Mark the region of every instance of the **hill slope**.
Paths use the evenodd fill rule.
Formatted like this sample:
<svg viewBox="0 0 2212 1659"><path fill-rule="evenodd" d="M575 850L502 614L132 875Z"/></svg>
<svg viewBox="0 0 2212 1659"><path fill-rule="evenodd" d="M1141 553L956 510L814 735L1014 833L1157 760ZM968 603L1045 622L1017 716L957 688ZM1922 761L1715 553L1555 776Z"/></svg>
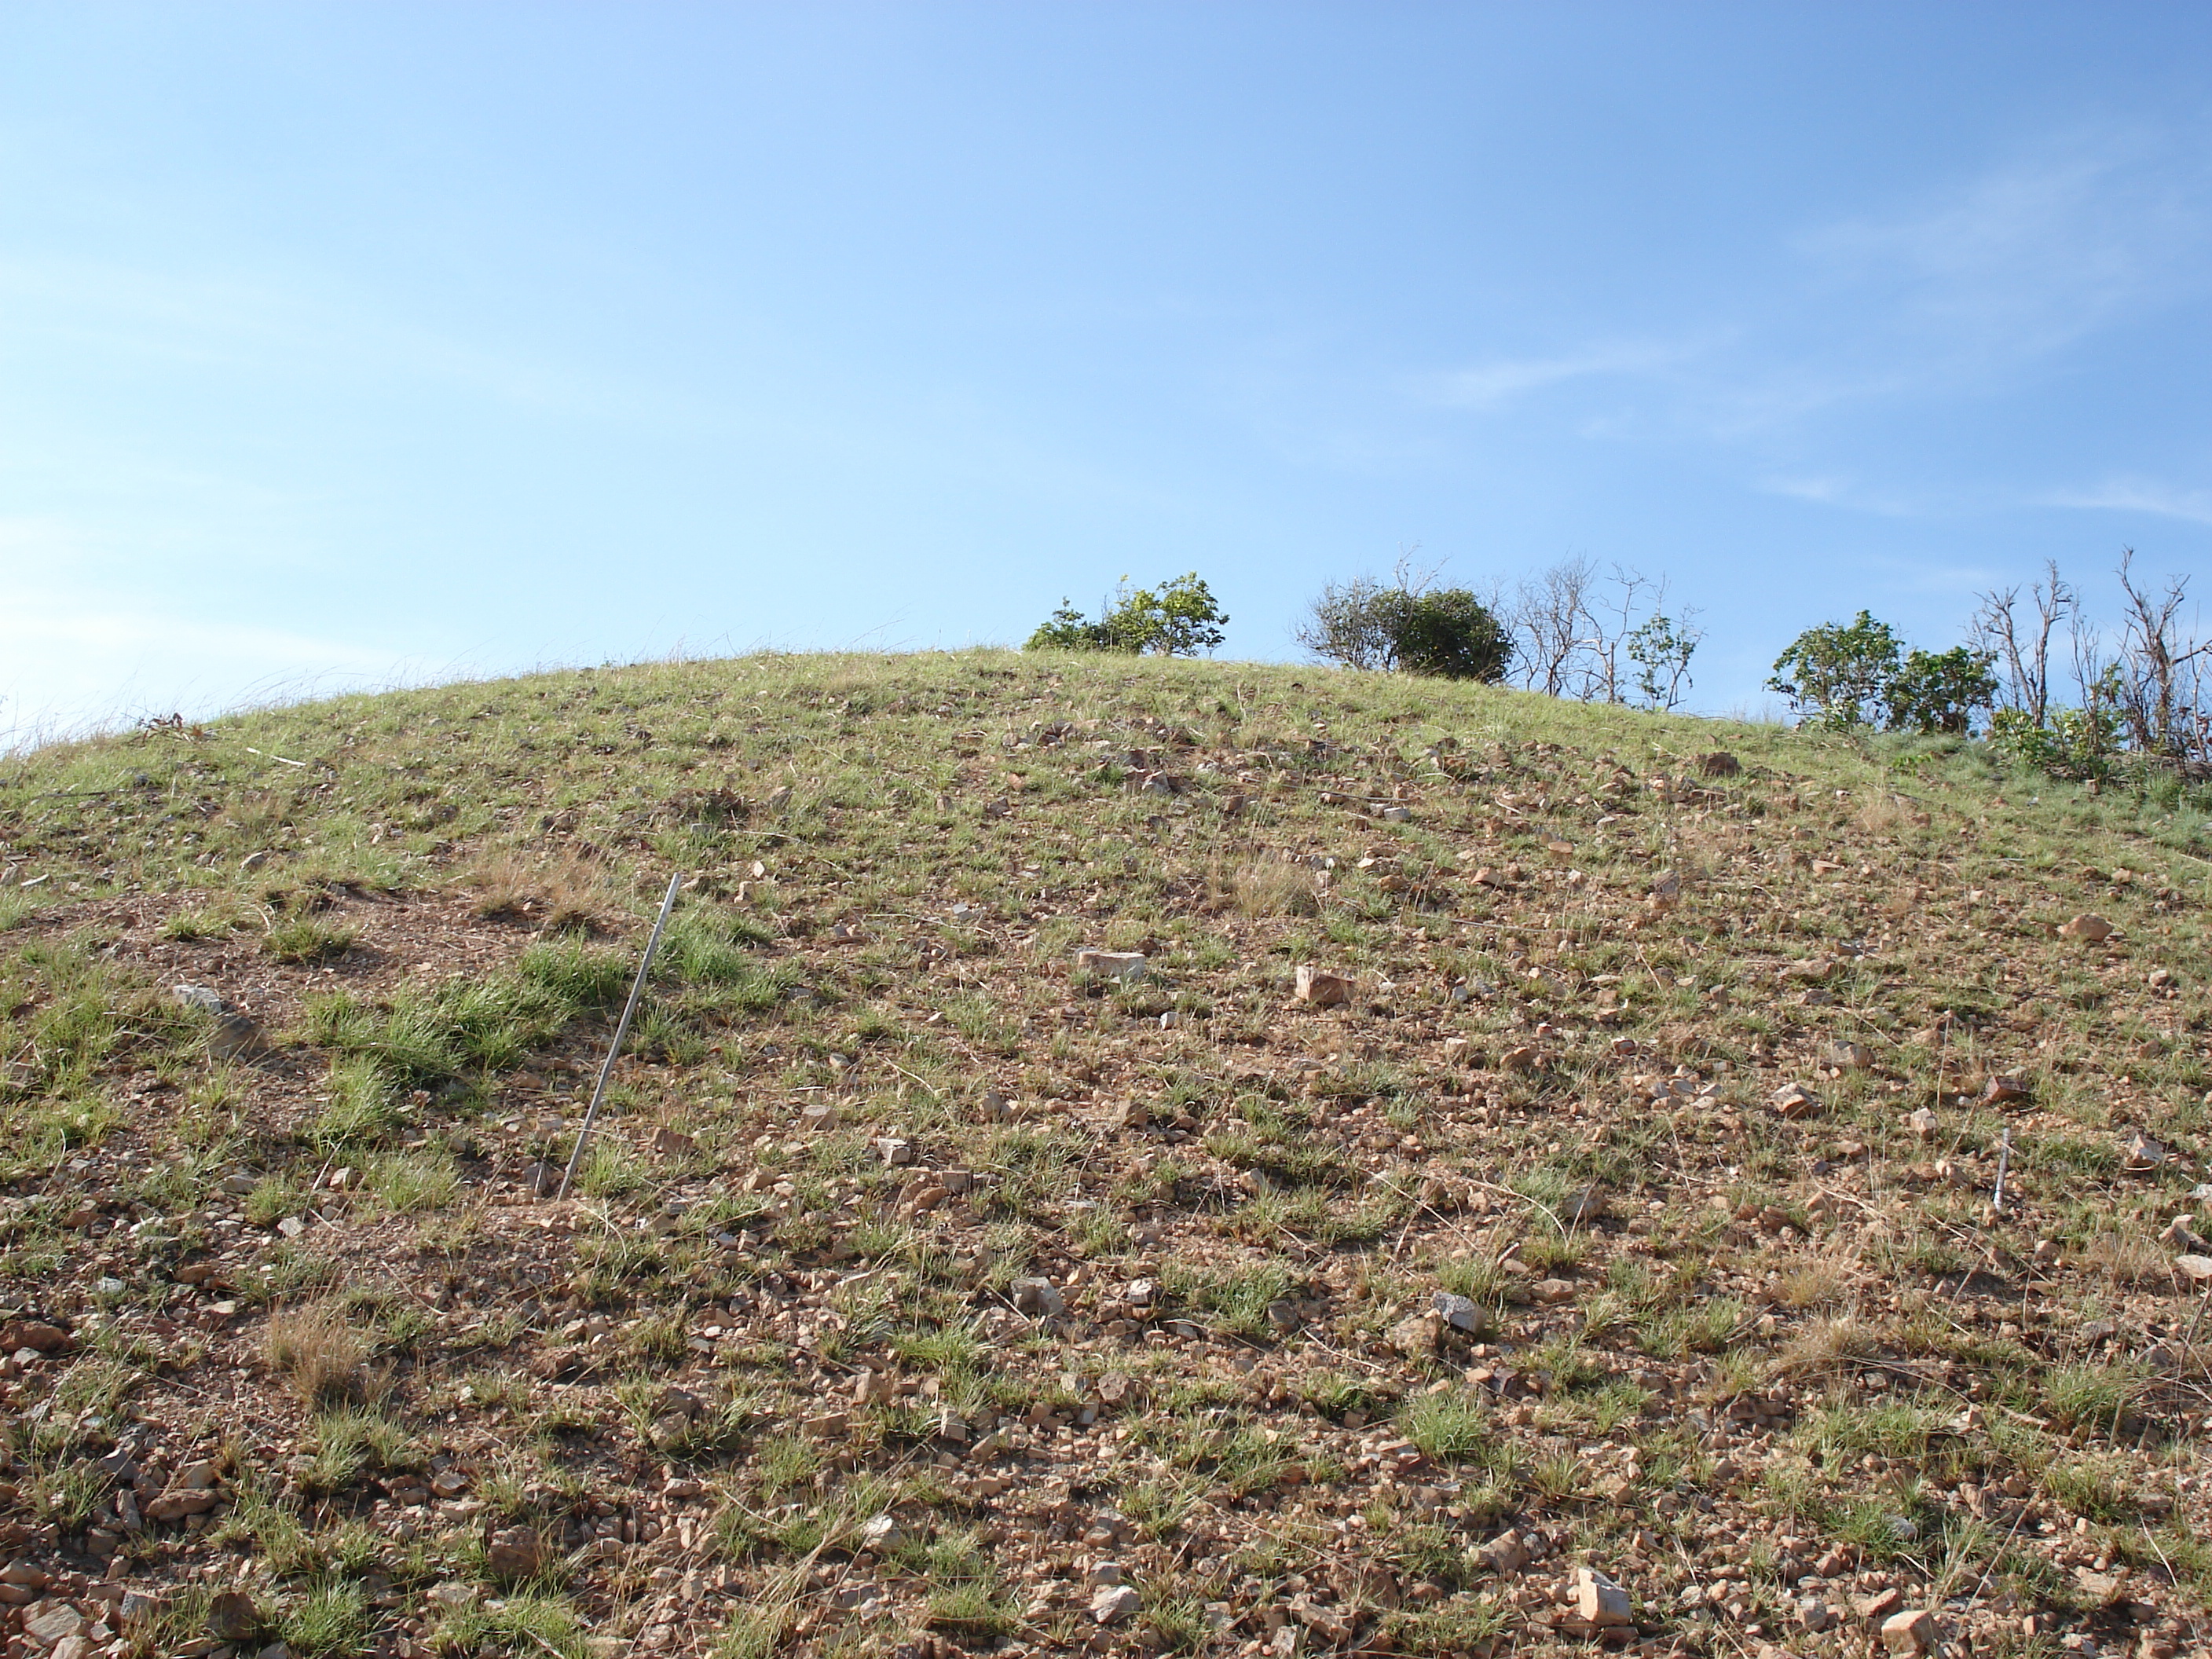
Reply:
<svg viewBox="0 0 2212 1659"><path fill-rule="evenodd" d="M2203 821L2187 807L2002 780L1973 750L1889 748L1312 669L971 655L748 659L570 673L329 702L38 752L0 786L5 1111L0 1250L9 1456L0 1589L27 1644L127 1652L497 1652L1475 1651L1638 1639L1656 1651L1863 1652L1876 1626L1989 1652L2176 1650L2202 1641L2212 1568L2202 1203L2208 1076ZM540 1194L571 1140L660 888L690 878L575 1198ZM2092 913L2109 937L2054 933Z"/></svg>

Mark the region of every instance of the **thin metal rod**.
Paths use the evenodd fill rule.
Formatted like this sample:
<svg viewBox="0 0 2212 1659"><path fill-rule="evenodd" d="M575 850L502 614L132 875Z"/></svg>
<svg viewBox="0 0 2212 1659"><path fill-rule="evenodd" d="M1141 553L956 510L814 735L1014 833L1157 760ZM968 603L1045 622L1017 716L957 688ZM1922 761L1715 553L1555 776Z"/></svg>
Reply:
<svg viewBox="0 0 2212 1659"><path fill-rule="evenodd" d="M566 1199L593 1127L605 1088L644 989L649 969L677 896L684 875L678 871L672 878L623 1012L593 1090L586 1113L555 1198Z"/></svg>
<svg viewBox="0 0 2212 1659"><path fill-rule="evenodd" d="M2001 1212L2003 1200L2004 1182L2008 1160L2010 1135L2008 1125L2003 1130L2001 1143L1999 1162L1996 1173L1991 1207L1993 1212Z"/></svg>

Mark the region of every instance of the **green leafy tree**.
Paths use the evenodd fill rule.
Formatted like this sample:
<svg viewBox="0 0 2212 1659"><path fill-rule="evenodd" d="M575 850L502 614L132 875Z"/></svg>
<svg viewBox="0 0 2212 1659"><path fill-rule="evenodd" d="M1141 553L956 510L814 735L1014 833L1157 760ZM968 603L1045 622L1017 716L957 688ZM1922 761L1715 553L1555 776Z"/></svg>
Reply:
<svg viewBox="0 0 2212 1659"><path fill-rule="evenodd" d="M1061 605L1025 641L1024 650L1106 650L1114 648L1102 623L1091 621L1064 598Z"/></svg>
<svg viewBox="0 0 2212 1659"><path fill-rule="evenodd" d="M1390 665L1407 673L1493 684L1503 678L1512 653L1512 641L1505 626L1469 589L1452 588L1415 593L1399 589L1378 595L1381 625L1389 642Z"/></svg>
<svg viewBox="0 0 2212 1659"><path fill-rule="evenodd" d="M1994 653L1962 646L1940 653L1906 648L1893 629L1862 610L1849 626L1832 623L1804 632L1778 658L1768 687L1784 695L1811 724L1838 730L1879 725L1890 730L1967 734L1976 711L1990 708L1998 693Z"/></svg>
<svg viewBox="0 0 2212 1659"><path fill-rule="evenodd" d="M1881 694L1889 729L1966 735L1971 729L1974 711L1989 708L1997 695L1993 654L1963 646L1937 654L1914 648L1889 679Z"/></svg>
<svg viewBox="0 0 2212 1659"><path fill-rule="evenodd" d="M1308 620L1297 630L1297 642L1318 656L1346 667L1496 683L1504 678L1514 651L1510 629L1470 590L1462 588L1423 590L1403 580L1388 587L1364 577L1329 586L1312 602Z"/></svg>
<svg viewBox="0 0 2212 1659"><path fill-rule="evenodd" d="M1093 622L1065 600L1025 642L1025 649L1102 651L1127 654L1192 655L1220 645L1228 620L1203 580L1194 571L1161 584L1157 589L1127 587L1126 576L1112 605L1103 606L1100 618Z"/></svg>
<svg viewBox="0 0 2212 1659"><path fill-rule="evenodd" d="M1849 626L1830 623L1802 633L1776 660L1767 688L1783 694L1809 723L1839 731L1876 723L1883 709L1885 690L1900 666L1903 647L1893 630L1863 610Z"/></svg>

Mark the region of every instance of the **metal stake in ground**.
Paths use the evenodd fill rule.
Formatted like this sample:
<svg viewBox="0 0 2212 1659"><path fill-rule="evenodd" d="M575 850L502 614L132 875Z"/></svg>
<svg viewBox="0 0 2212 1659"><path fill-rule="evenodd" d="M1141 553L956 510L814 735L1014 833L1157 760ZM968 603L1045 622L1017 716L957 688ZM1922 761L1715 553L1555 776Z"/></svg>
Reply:
<svg viewBox="0 0 2212 1659"><path fill-rule="evenodd" d="M586 1114L563 1174L556 1200L566 1197L581 1159L613 1067L642 994L649 969L674 903L683 878L680 872L672 876L629 996L592 1094Z"/></svg>

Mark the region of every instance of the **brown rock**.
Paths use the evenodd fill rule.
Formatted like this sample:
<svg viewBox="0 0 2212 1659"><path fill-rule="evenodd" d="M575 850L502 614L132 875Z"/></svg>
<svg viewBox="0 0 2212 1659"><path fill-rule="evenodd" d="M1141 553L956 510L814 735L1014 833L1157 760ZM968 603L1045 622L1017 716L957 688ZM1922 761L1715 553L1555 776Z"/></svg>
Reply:
<svg viewBox="0 0 2212 1659"><path fill-rule="evenodd" d="M2109 1606L2124 1599L2124 1578L2118 1575L2097 1571L2088 1567L2076 1567L2074 1571L2076 1585L2084 1599L2099 1607Z"/></svg>
<svg viewBox="0 0 2212 1659"><path fill-rule="evenodd" d="M1297 1000L1318 1006L1335 1006L1348 1001L1355 988L1355 982L1351 979L1327 973L1310 965L1298 965L1295 970L1294 994Z"/></svg>
<svg viewBox="0 0 2212 1659"><path fill-rule="evenodd" d="M41 1647L52 1648L78 1635L86 1623L82 1614L67 1601L56 1600L40 1603L24 1616L21 1627L25 1638Z"/></svg>
<svg viewBox="0 0 2212 1659"><path fill-rule="evenodd" d="M209 1052L211 1058L220 1060L251 1058L264 1047L262 1030L254 1020L242 1013L230 1011L221 1017L209 1037Z"/></svg>
<svg viewBox="0 0 2212 1659"><path fill-rule="evenodd" d="M1519 1045L1507 1049L1500 1055L1498 1062L1500 1068L1510 1073L1524 1073L1536 1071L1539 1062L1538 1051L1531 1045Z"/></svg>
<svg viewBox="0 0 2212 1659"><path fill-rule="evenodd" d="M697 1152L696 1143L693 1137L663 1125L655 1131L651 1142L653 1150L660 1156L671 1158L687 1158Z"/></svg>
<svg viewBox="0 0 2212 1659"><path fill-rule="evenodd" d="M1125 1583L1101 1587L1092 1597L1089 1605L1090 1616L1100 1626L1116 1624L1135 1613L1142 1605L1142 1595L1133 1587Z"/></svg>
<svg viewBox="0 0 2212 1659"><path fill-rule="evenodd" d="M1492 1571L1501 1575L1516 1573L1528 1565L1531 1558L1516 1533L1509 1530L1481 1547L1477 1552L1488 1564Z"/></svg>
<svg viewBox="0 0 2212 1659"><path fill-rule="evenodd" d="M263 1627L263 1618L252 1595L244 1590L231 1589L216 1594L210 1604L206 1632L219 1642L242 1643L256 1636Z"/></svg>
<svg viewBox="0 0 2212 1659"><path fill-rule="evenodd" d="M1601 1628L1626 1626L1632 1622L1631 1598L1626 1589L1593 1569L1583 1567L1577 1569L1572 1581L1576 1614L1586 1624Z"/></svg>
<svg viewBox="0 0 2212 1659"><path fill-rule="evenodd" d="M2031 1091L2026 1082L2017 1076L2009 1074L1993 1074L1987 1079L1981 1097L1984 1104L2001 1104L2024 1101L2029 1098Z"/></svg>
<svg viewBox="0 0 2212 1659"><path fill-rule="evenodd" d="M72 1340L67 1332L52 1323L33 1320L19 1320L0 1325L0 1348L11 1352L27 1348L43 1353L59 1352L68 1347Z"/></svg>
<svg viewBox="0 0 2212 1659"><path fill-rule="evenodd" d="M2191 1224L2191 1218L2186 1215L2176 1215L2159 1237L2159 1242L2170 1248L2184 1251L2212 1251L2212 1246L2195 1232Z"/></svg>
<svg viewBox="0 0 2212 1659"><path fill-rule="evenodd" d="M1738 758L1728 751L1713 751L1696 757L1692 765L1699 776L1708 779L1731 777L1740 775L1743 769Z"/></svg>
<svg viewBox="0 0 2212 1659"><path fill-rule="evenodd" d="M1391 1328L1389 1339L1391 1346L1407 1358L1417 1359L1435 1354L1443 1326L1442 1318L1432 1311L1407 1317Z"/></svg>
<svg viewBox="0 0 2212 1659"><path fill-rule="evenodd" d="M1119 951L1087 948L1074 952L1073 965L1077 971L1126 982L1133 982L1145 977L1149 960L1143 952Z"/></svg>
<svg viewBox="0 0 2212 1659"><path fill-rule="evenodd" d="M2176 1270L2195 1282L2201 1283L2212 1282L2212 1255L2190 1254L2178 1257L2173 1265Z"/></svg>
<svg viewBox="0 0 2212 1659"><path fill-rule="evenodd" d="M2125 1151L2124 1168L2129 1173L2145 1174L2155 1171L2166 1163L2168 1154L2162 1144L2138 1132L2131 1139Z"/></svg>
<svg viewBox="0 0 2212 1659"><path fill-rule="evenodd" d="M1846 1041L1832 1044L1827 1051L1827 1061L1832 1066L1842 1071L1863 1071L1872 1068L1875 1058L1872 1049L1863 1044Z"/></svg>
<svg viewBox="0 0 2212 1659"><path fill-rule="evenodd" d="M898 1206L900 1214L909 1217L927 1212L943 1205L951 1195L946 1186L935 1179L926 1179L913 1184Z"/></svg>
<svg viewBox="0 0 2212 1659"><path fill-rule="evenodd" d="M535 1528L519 1526L492 1532L486 1543L486 1569L495 1577L511 1582L535 1577L544 1566L544 1543Z"/></svg>
<svg viewBox="0 0 2212 1659"><path fill-rule="evenodd" d="M2100 942L2113 936L2118 930L2105 918L2094 914L2084 914L2075 917L2057 928L2058 935L2064 939L2086 942Z"/></svg>
<svg viewBox="0 0 2212 1659"><path fill-rule="evenodd" d="M168 1522L209 1511L216 1506L219 1496L215 1491L205 1489L172 1489L150 1500L144 1505L143 1515L147 1520L156 1522Z"/></svg>
<svg viewBox="0 0 2212 1659"><path fill-rule="evenodd" d="M1935 1644L1936 1622L1932 1609L1906 1609L1890 1615L1881 1626L1881 1637L1888 1652L1900 1659L1913 1659L1929 1651Z"/></svg>
<svg viewBox="0 0 2212 1659"><path fill-rule="evenodd" d="M1770 1104L1784 1120L1797 1121L1815 1115L1820 1109L1820 1098L1802 1084L1792 1083L1783 1085L1770 1097Z"/></svg>

